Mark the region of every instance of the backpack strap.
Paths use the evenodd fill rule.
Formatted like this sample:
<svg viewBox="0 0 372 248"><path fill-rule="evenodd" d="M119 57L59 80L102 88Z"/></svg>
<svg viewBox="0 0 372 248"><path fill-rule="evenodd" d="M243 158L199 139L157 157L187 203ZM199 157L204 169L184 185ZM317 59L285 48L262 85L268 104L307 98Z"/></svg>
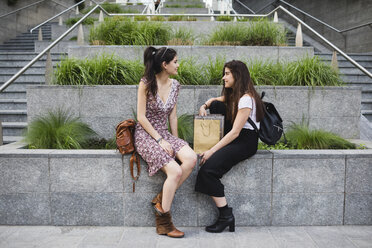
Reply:
<svg viewBox="0 0 372 248"><path fill-rule="evenodd" d="M138 153L137 152L133 152L131 157L130 160L130 172L133 180L133 192L135 192L135 183L138 179L140 175L141 170L140 163L140 158ZM137 165L137 174L135 177L134 174L134 161Z"/></svg>
<svg viewBox="0 0 372 248"><path fill-rule="evenodd" d="M254 129L256 132L257 133L259 133L259 131L257 127L251 118L249 116L248 121L250 125L251 123L251 125Z"/></svg>

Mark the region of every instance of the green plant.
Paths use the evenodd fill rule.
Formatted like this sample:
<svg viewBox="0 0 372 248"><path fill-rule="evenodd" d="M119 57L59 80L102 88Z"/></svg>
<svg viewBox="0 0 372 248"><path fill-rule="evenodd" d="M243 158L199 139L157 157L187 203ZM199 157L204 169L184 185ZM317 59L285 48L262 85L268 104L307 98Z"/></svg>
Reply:
<svg viewBox="0 0 372 248"><path fill-rule="evenodd" d="M168 21L180 21L184 20L184 17L182 16L177 15L173 15L173 16L168 17Z"/></svg>
<svg viewBox="0 0 372 248"><path fill-rule="evenodd" d="M194 39L195 41L195 35L194 35L192 30L187 28L181 27L177 28L179 29L174 29L171 35L171 40L168 41L168 45L193 45Z"/></svg>
<svg viewBox="0 0 372 248"><path fill-rule="evenodd" d="M262 142L259 142L258 145L258 150L287 150L292 149L294 148L289 146L291 145L287 144L283 143L284 142L280 142L274 145L268 145Z"/></svg>
<svg viewBox="0 0 372 248"><path fill-rule="evenodd" d="M69 39L71 41L77 41L77 36L74 36Z"/></svg>
<svg viewBox="0 0 372 248"><path fill-rule="evenodd" d="M206 83L204 84L213 85L221 85L223 74L222 76L223 67L225 63L226 60L225 57L217 56L214 61L209 57L209 62L207 63L202 67L205 72L206 78Z"/></svg>
<svg viewBox="0 0 372 248"><path fill-rule="evenodd" d="M115 138L107 140L102 138L103 139L95 138L91 138L93 139L89 139L82 147L82 149L116 149L116 140Z"/></svg>
<svg viewBox="0 0 372 248"><path fill-rule="evenodd" d="M193 143L193 122L194 118L193 115L183 114L177 118L178 128L178 137L186 141L190 144ZM168 130L171 131L170 129L169 122L168 125Z"/></svg>
<svg viewBox="0 0 372 248"><path fill-rule="evenodd" d="M333 133L322 130L310 130L308 126L304 124L293 124L288 128L290 129L286 132L286 136L290 145L298 149L355 149L356 145L340 137Z"/></svg>
<svg viewBox="0 0 372 248"><path fill-rule="evenodd" d="M165 21L165 18L162 16L152 16L151 19L151 21L161 21L161 22Z"/></svg>
<svg viewBox="0 0 372 248"><path fill-rule="evenodd" d="M210 45L235 45L254 46L258 45L263 46L269 46L286 45L286 31L282 28L276 24L269 21L265 19L259 19L248 23L237 23L233 24L225 25L221 27L217 27L210 36L206 43Z"/></svg>
<svg viewBox="0 0 372 248"><path fill-rule="evenodd" d="M60 63L58 63L54 72L54 83L60 85L126 85L137 84L142 76L144 71L144 67L140 61L129 61L120 59L113 56L105 55L105 54L100 57L96 57L92 59L79 60L71 58L62 59Z"/></svg>
<svg viewBox="0 0 372 248"><path fill-rule="evenodd" d="M112 3L104 3L99 5L103 8L109 13L138 13L138 11L136 10L126 10L122 9L120 4ZM94 6L91 6L81 11L81 13L85 14L89 12ZM99 13L100 11L100 9L98 8L93 12L95 13Z"/></svg>
<svg viewBox="0 0 372 248"><path fill-rule="evenodd" d="M66 23L66 25L70 27L71 26L73 25L81 19L81 17L74 17L76 18L71 18L67 19L65 23ZM93 25L95 21L99 21L98 20L97 18L88 17L81 23L84 25Z"/></svg>
<svg viewBox="0 0 372 248"><path fill-rule="evenodd" d="M94 135L97 134L86 124L81 122L78 117L73 117L66 111L59 108L56 112L50 111L44 116L40 116L31 122L25 135L25 141L28 143L30 148L41 149L80 149L85 142Z"/></svg>
<svg viewBox="0 0 372 248"><path fill-rule="evenodd" d="M190 57L191 58L184 59L180 61L180 65L178 69L178 74L172 77L178 80L181 84L186 85L196 85L205 84L206 81L205 76L202 71L200 65L197 65L196 61L194 58Z"/></svg>
<svg viewBox="0 0 372 248"><path fill-rule="evenodd" d="M148 21L148 18L145 16L134 16L134 21Z"/></svg>
<svg viewBox="0 0 372 248"><path fill-rule="evenodd" d="M248 31L246 35L242 41L242 45L251 46L266 46L285 45L287 41L286 34L286 30L280 26L266 19L258 19L258 20L251 22L248 27Z"/></svg>
<svg viewBox="0 0 372 248"><path fill-rule="evenodd" d="M233 18L229 16L218 16L216 19L216 21L223 21L228 22L233 20Z"/></svg>
<svg viewBox="0 0 372 248"><path fill-rule="evenodd" d="M170 40L171 34L171 28L166 24L159 22L142 22L140 23L131 21L127 19L117 18L111 18L106 20L98 26L94 28L91 28L89 40L93 45L96 41L100 41L100 43L108 45L162 45L167 44L167 41Z"/></svg>

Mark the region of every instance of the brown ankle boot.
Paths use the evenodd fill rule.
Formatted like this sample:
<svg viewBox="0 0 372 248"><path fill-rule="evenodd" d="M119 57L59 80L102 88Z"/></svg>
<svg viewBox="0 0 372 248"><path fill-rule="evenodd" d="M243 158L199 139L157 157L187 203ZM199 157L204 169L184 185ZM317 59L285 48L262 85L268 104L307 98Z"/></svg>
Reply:
<svg viewBox="0 0 372 248"><path fill-rule="evenodd" d="M182 232L177 229L176 228L172 222L172 220L170 212L169 211L160 215L158 212L155 214L156 218L156 232L160 235L166 235L173 238L180 238L184 237L184 232Z"/></svg>
<svg viewBox="0 0 372 248"><path fill-rule="evenodd" d="M152 204L153 205L157 205L155 204L160 203L161 205L162 199L162 191L156 195L151 202Z"/></svg>

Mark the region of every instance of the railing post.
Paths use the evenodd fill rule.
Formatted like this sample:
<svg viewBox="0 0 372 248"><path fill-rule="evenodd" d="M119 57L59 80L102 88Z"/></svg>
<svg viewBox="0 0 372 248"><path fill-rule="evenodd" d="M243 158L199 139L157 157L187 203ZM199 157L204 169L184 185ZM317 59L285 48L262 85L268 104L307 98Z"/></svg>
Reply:
<svg viewBox="0 0 372 248"><path fill-rule="evenodd" d="M338 71L339 67L338 69L338 65L337 52L335 51L333 51L331 63L332 70L333 69L336 71Z"/></svg>
<svg viewBox="0 0 372 248"><path fill-rule="evenodd" d="M45 70L45 84L47 85L51 85L53 81L53 68L51 56L50 49L47 53L47 56Z"/></svg>
<svg viewBox="0 0 372 248"><path fill-rule="evenodd" d="M42 41L43 39L42 29L40 26L38 34L38 41Z"/></svg>
<svg viewBox="0 0 372 248"><path fill-rule="evenodd" d="M298 23L298 25L296 35L295 44L296 42L296 47L302 47L303 45L303 41L302 32L301 23Z"/></svg>
<svg viewBox="0 0 372 248"><path fill-rule="evenodd" d="M238 17L234 16L233 22L237 22L237 18Z"/></svg>
<svg viewBox="0 0 372 248"><path fill-rule="evenodd" d="M63 25L63 17L61 16L60 15L58 25L61 26Z"/></svg>
<svg viewBox="0 0 372 248"><path fill-rule="evenodd" d="M99 18L98 22L103 22L104 20L103 16L103 12L104 11L100 10Z"/></svg>
<svg viewBox="0 0 372 248"><path fill-rule="evenodd" d="M0 146L3 145L3 138L2 123L0 119L0 121Z"/></svg>
<svg viewBox="0 0 372 248"><path fill-rule="evenodd" d="M92 1L89 1L89 6L92 6Z"/></svg>
<svg viewBox="0 0 372 248"><path fill-rule="evenodd" d="M276 10L274 13L274 17L273 21L274 23L278 23L278 15Z"/></svg>
<svg viewBox="0 0 372 248"><path fill-rule="evenodd" d="M79 15L79 7L77 5L76 8L75 14L78 15Z"/></svg>
<svg viewBox="0 0 372 248"><path fill-rule="evenodd" d="M79 24L78 31L77 40L77 44L80 45L84 45L84 40L83 25L81 24Z"/></svg>

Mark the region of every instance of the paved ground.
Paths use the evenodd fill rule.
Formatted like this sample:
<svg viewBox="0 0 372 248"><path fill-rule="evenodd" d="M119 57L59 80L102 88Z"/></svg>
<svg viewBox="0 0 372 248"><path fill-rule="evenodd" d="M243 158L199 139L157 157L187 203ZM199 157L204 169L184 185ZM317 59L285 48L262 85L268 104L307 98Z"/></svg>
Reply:
<svg viewBox="0 0 372 248"><path fill-rule="evenodd" d="M35 226L0 226L0 248L18 248L39 247L52 248L56 247L67 248L83 248L87 247L98 248L114 248L128 247L132 248L143 247L145 248L154 247L164 248L169 247L175 248L180 247L184 248L191 247L191 248L246 247L252 248L259 247L267 248L278 247L308 248L313 247L335 248L350 247L372 247L372 226L312 226L290 227L237 227L235 233L223 232L225 233L215 234L206 233L203 228L193 227L179 228L186 233L186 237L182 239L174 239L157 235L154 227L75 227Z"/></svg>

